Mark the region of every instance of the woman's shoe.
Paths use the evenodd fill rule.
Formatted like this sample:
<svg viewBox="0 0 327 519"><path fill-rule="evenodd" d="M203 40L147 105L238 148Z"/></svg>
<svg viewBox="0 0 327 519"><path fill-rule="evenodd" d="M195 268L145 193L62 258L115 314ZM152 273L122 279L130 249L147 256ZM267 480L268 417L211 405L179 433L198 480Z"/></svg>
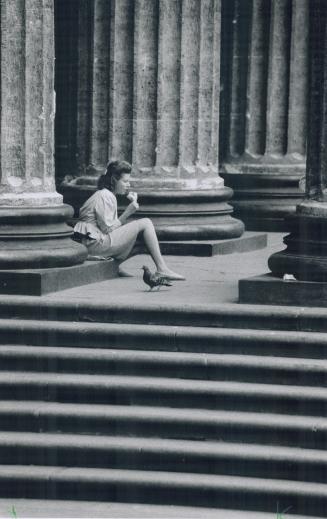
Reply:
<svg viewBox="0 0 327 519"><path fill-rule="evenodd" d="M166 271L157 271L156 274L165 278L170 281L175 281L183 280L187 279L183 276L172 271L168 270Z"/></svg>

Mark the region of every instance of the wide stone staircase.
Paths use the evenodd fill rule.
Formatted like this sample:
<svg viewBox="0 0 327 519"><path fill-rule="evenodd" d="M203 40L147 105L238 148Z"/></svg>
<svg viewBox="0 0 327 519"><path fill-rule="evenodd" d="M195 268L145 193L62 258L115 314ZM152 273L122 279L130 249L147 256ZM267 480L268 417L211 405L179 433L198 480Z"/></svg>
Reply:
<svg viewBox="0 0 327 519"><path fill-rule="evenodd" d="M217 306L129 305L113 306L88 302L41 300L31 297L10 297L0 305L0 498L63 499L181 505L272 512L287 510L287 514L305 514L324 518L327 514L327 360L327 311L322 309L259 307L233 304Z"/></svg>

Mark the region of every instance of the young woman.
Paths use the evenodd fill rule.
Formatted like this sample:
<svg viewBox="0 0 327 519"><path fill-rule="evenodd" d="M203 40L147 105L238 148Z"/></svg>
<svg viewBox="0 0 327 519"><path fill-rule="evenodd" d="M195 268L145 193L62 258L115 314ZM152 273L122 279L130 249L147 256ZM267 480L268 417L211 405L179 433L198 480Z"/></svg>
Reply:
<svg viewBox="0 0 327 519"><path fill-rule="evenodd" d="M114 258L122 262L130 256L138 236L142 236L147 250L151 256L158 272L171 280L184 280L185 278L169 269L161 253L156 233L152 221L148 218L139 219L126 223L129 217L133 215L139 208L136 193L129 193L130 183L131 165L124 161L110 161L105 174L100 176L98 183L98 189L83 205L80 210L79 220L75 226L74 231L82 237L82 242L87 248L90 256L100 256L106 258ZM116 194L127 195L130 203L118 219Z"/></svg>

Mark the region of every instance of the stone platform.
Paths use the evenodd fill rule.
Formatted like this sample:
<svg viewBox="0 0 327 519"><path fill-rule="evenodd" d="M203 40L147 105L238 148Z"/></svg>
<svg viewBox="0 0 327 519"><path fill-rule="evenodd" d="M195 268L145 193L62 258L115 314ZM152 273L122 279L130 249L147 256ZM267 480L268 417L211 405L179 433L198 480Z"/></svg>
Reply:
<svg viewBox="0 0 327 519"><path fill-rule="evenodd" d="M223 255L238 252L246 252L258 250L265 248L267 245L267 234L255 232L245 232L241 237L237 238L221 240L215 240L195 241L191 240L179 241L160 241L160 246L163 253L168 255L195 256L209 257L217 255Z"/></svg>
<svg viewBox="0 0 327 519"><path fill-rule="evenodd" d="M75 501L57 500L15 499L0 499L0 518L13 518L15 512L19 518L89 518L97 518L142 519L146 518L159 519L181 518L208 519L276 519L277 513L271 513L222 509L202 508L180 506L158 505L147 505L124 503L104 503L85 501L79 502ZM307 516L290 515L279 513L280 519L314 519Z"/></svg>
<svg viewBox="0 0 327 519"><path fill-rule="evenodd" d="M39 296L72 288L105 281L118 277L118 264L112 260L107 261L87 261L83 264L70 267L22 270L0 270L0 294L25 295L35 295ZM245 232L242 237L228 240L221 240L169 242L159 242L164 255L211 257L218 255L225 255L240 252L249 252L264 249L267 245L267 235L263 233Z"/></svg>
<svg viewBox="0 0 327 519"><path fill-rule="evenodd" d="M33 295L39 296L50 293L64 290L92 283L103 281L114 278L118 276L118 264L113 260L107 261L88 261L82 264L69 267L43 269L23 270L0 270L0 294Z"/></svg>
<svg viewBox="0 0 327 519"><path fill-rule="evenodd" d="M275 277L271 274L263 275L239 280L239 302L252 304L265 305L273 305L308 306L313 307L318 306L323 307L327 307L327 283L317 282L310 282L294 280L285 280Z"/></svg>

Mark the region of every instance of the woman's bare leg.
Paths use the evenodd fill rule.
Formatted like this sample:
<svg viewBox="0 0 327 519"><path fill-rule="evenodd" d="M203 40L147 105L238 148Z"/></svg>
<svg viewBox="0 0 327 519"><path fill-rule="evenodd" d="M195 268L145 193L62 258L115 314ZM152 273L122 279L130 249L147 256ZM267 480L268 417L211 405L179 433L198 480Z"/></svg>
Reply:
<svg viewBox="0 0 327 519"><path fill-rule="evenodd" d="M144 218L140 220L141 229L141 233L143 230L143 237L146 247L154 262L156 266L158 271L168 268L161 253L159 244L155 229L151 220L147 218Z"/></svg>
<svg viewBox="0 0 327 519"><path fill-rule="evenodd" d="M151 220L146 218L140 220L141 228L143 232L143 236L145 244L156 266L158 272L164 274L173 276L177 279L184 279L184 277L177 274L170 269L167 265L161 253L159 244L155 229Z"/></svg>
<svg viewBox="0 0 327 519"><path fill-rule="evenodd" d="M152 222L149 218L143 218L126 224L111 233L118 235L118 249L116 254L115 248L111 249L110 254L122 263L124 261L137 253L144 253L148 252L151 256L156 266L157 271L168 276L174 277L174 279L184 279L184 277L177 274L169 269L161 253L159 244L155 229ZM142 235L145 247L139 243L135 243L137 238ZM123 253L118 252L120 247L125 249ZM130 249L128 246L130 243Z"/></svg>

